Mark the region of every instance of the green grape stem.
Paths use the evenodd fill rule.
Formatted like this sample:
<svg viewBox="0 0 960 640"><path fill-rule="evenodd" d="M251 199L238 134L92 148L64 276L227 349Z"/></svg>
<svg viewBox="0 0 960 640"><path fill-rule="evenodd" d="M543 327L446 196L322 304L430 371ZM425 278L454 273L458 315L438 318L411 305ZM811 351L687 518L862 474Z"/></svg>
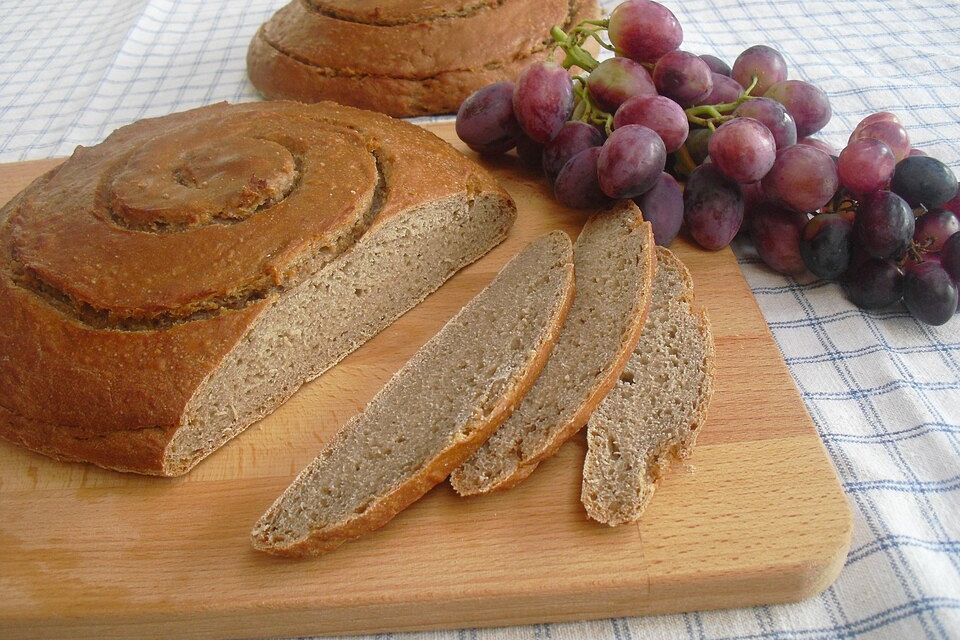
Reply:
<svg viewBox="0 0 960 640"><path fill-rule="evenodd" d="M690 123L713 130L719 125L733 119L732 113L742 104L755 97L751 95L758 82L758 78L754 76L752 82L742 95L736 101L732 102L713 105L703 105L687 108L685 112Z"/></svg>
<svg viewBox="0 0 960 640"><path fill-rule="evenodd" d="M585 78L581 76L573 79L573 85L575 97L575 105L571 120L581 121L589 124L603 127L607 136L612 133L613 127L613 115L601 109L595 105L590 97Z"/></svg>
<svg viewBox="0 0 960 640"><path fill-rule="evenodd" d="M566 53L562 65L566 69L576 66L588 72L593 71L599 64L595 57L583 47L587 40L593 39L602 47L611 51L616 50L613 46L605 41L600 34L608 28L608 20L587 20L578 24L567 33L560 26L553 26L549 32L553 40L552 47L558 47Z"/></svg>

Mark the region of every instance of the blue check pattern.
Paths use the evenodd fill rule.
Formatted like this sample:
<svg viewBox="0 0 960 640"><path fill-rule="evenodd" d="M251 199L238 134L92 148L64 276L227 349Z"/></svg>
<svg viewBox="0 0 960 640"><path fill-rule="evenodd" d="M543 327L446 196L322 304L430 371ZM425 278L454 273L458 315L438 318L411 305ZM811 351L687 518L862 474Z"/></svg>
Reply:
<svg viewBox="0 0 960 640"><path fill-rule="evenodd" d="M457 640L503 639L544 640L688 638L704 639L960 638L960 318L938 329L919 324L903 311L863 313L846 302L834 284L784 278L767 270L745 245L736 247L740 263L842 480L855 512L853 546L839 580L823 594L800 604L729 611L499 629L381 635L377 638ZM96 143L120 124L221 100L239 101L257 98L245 75L245 49L252 33L285 0L0 0L0 162L69 154L75 145ZM784 51L793 77L811 80L830 93L835 116L821 136L839 148L860 118L877 110L893 110L907 123L914 145L960 169L960 5L954 0L666 0L685 26L685 50L716 54L731 62L746 45L768 43Z"/></svg>

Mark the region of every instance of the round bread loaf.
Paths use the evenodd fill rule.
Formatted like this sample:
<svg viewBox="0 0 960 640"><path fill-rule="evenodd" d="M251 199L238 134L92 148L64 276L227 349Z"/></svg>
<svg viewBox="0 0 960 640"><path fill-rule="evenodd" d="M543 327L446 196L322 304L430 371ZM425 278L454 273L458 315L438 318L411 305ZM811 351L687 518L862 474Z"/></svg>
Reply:
<svg viewBox="0 0 960 640"><path fill-rule="evenodd" d="M428 2L409 0L292 0L259 29L250 46L247 57L248 73L254 85L264 96L310 102L329 100L402 117L455 112L463 100L475 90L492 82L514 79L528 63L545 58L549 29L556 24L565 27L601 15L596 0L435 0Z"/></svg>
<svg viewBox="0 0 960 640"><path fill-rule="evenodd" d="M516 214L511 199L486 172L428 131L384 116L330 103L314 105L278 102L234 105L220 104L140 122L119 129L98 146L77 149L70 159L34 182L0 211L0 436L58 458L83 460L114 469L161 475L180 475L253 422L272 411L307 380L323 372L429 294L456 271L503 240Z"/></svg>

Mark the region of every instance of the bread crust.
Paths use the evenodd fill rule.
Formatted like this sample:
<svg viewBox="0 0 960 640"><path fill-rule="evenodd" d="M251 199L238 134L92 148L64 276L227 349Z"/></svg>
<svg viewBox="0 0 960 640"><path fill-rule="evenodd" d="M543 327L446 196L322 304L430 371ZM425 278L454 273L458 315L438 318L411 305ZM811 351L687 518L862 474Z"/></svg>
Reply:
<svg viewBox="0 0 960 640"><path fill-rule="evenodd" d="M546 447L530 458L521 460L511 473L479 491L467 493L458 483L452 483L461 496L480 495L512 488L532 474L541 462L555 455L561 446L585 426L590 416L603 400L617 381L630 358L643 330L649 310L652 291L652 284L656 268L656 255L651 223L643 221L641 213L633 201L619 201L606 211L593 215L615 215L620 208L633 209L635 213L634 226L640 228L646 237L645 245L650 248L646 254L646 260L639 266L642 285L637 290L638 294L630 326L605 376L601 379L585 401L573 415L555 434Z"/></svg>
<svg viewBox="0 0 960 640"><path fill-rule="evenodd" d="M534 383L545 365L558 338L575 295L574 264L570 260L563 266L567 283L562 300L549 326L543 346L530 361L509 392L505 394L486 416L474 414L465 429L470 435L434 457L403 483L384 496L376 500L362 513L339 524L310 532L309 536L283 547L271 544L253 532L251 541L254 548L275 555L293 557L315 556L331 551L344 543L383 526L409 505L418 500L432 488L446 479L452 471L477 450L510 415ZM302 475L310 471L308 466L291 484L296 484ZM279 499L267 512L268 514L278 507Z"/></svg>
<svg viewBox="0 0 960 640"><path fill-rule="evenodd" d="M464 98L481 87L494 82L515 79L524 66L548 56L545 44L551 25L568 25L601 15L596 0L513 0L482 4L461 17L456 15L434 19L408 11L412 21L395 24L375 24L346 20L313 9L302 0L293 0L258 30L247 53L248 74L255 87L266 97L312 102L327 99L400 117L456 112ZM477 34L497 34L494 38Z"/></svg>
<svg viewBox="0 0 960 640"><path fill-rule="evenodd" d="M470 202L483 195L513 203L489 174L429 132L409 124L332 103L313 105L280 102L237 105L218 104L122 127L98 146L78 149L67 162L32 183L0 211L0 353L0 437L58 459L87 461L103 467L146 474L175 475L190 469L171 469L164 459L165 446L185 422L185 408L195 392L255 324L259 316L306 275L297 270L307 260L335 260L361 236L373 234L388 220L409 215L422 205L454 195ZM219 145L249 121L271 129L294 129L326 140L338 135L347 151L359 148L379 154L375 169L388 190L372 220L357 221L370 208L374 185L367 184L339 200L343 205L324 209L331 200L326 190L306 191L319 184L372 178L375 161L356 156L350 175L302 169L300 200L315 230L312 239L287 199L283 215L271 219L274 209L255 212L253 221L214 223L173 231L128 228L99 206L121 168L142 147L166 148L165 142L209 129L208 136L197 143L206 150ZM268 282L262 294L238 304L219 302L246 282ZM272 248L230 235L251 224L278 239ZM253 170L245 157L233 169L242 177ZM254 138L266 129L253 127L248 132ZM126 240L138 243L133 251L125 247ZM166 151L170 154L191 152L189 148Z"/></svg>

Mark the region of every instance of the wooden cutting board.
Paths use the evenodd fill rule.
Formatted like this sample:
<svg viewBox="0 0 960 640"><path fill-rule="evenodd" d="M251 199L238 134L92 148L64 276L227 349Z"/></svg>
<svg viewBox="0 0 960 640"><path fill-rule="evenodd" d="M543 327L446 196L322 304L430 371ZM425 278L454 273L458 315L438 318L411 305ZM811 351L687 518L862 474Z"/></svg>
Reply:
<svg viewBox="0 0 960 640"><path fill-rule="evenodd" d="M817 594L837 577L849 547L851 524L848 506L828 457L731 251L708 253L678 240L673 247L693 272L698 300L707 307L717 343L718 389L693 458L667 475L640 524L613 529L588 521L578 499L585 439L579 435L519 487L500 495L464 500L444 483L379 531L318 560L281 560L252 551L247 538L252 524L337 429L361 408L397 369L532 238L557 227L576 234L584 216L555 204L543 180L507 158L488 163L517 201L520 215L509 239L325 375L305 387L274 414L242 434L182 479L145 478L52 461L0 441L0 638L170 637L187 638L267 637L499 625L685 611L793 601ZM0 166L0 203L5 201L57 160ZM452 124L431 128L456 145Z"/></svg>

